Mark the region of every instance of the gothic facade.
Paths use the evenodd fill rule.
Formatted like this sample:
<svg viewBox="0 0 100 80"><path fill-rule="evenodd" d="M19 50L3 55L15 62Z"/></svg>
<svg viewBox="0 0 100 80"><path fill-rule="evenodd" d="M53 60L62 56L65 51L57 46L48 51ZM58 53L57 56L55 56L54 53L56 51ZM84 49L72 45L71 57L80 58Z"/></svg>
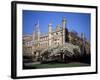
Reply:
<svg viewBox="0 0 100 80"><path fill-rule="evenodd" d="M79 46L84 45L81 43L83 43L82 39L78 37L76 37L71 34L71 32L68 32L67 26L67 22L66 18L62 18L62 21L60 25L57 25L55 30L53 30L52 23L49 23L48 26L48 33L44 34L41 34L39 22L38 20L38 24L34 27L36 27L35 30L34 30L32 35L24 35L23 38L23 53L24 55L28 55L30 56L32 55L39 56L41 55L41 51L49 47L59 46L65 44L67 42L71 43L75 42L76 39L76 44L78 41L78 45L80 43L81 45ZM75 41L73 38L75 37Z"/></svg>
<svg viewBox="0 0 100 80"><path fill-rule="evenodd" d="M41 51L42 50L48 47L55 46L63 45L67 40L68 42L67 34L68 36L68 31L66 27L66 21L67 23L66 18L64 18L62 19L62 23L63 24L59 25L56 26L56 30L53 30L52 27L52 23L48 24L48 33L43 35L42 35L39 26L40 28L39 21L38 22L37 26L36 24L36 29L34 30L32 35L27 35L23 36L23 40L24 46L23 44L24 48L26 44L26 48L23 49L25 55L25 53L28 54L26 53L31 54L32 52L33 56L34 54L38 54L38 56ZM30 52L31 50L31 53Z"/></svg>

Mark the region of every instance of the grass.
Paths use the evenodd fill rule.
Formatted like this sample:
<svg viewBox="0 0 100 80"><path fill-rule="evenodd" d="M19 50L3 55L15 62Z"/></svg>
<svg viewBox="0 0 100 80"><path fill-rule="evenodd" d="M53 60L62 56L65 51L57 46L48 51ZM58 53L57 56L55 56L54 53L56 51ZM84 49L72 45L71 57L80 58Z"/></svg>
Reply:
<svg viewBox="0 0 100 80"><path fill-rule="evenodd" d="M25 69L35 69L48 68L54 68L67 67L76 67L89 66L89 64L76 62L71 62L73 63L58 63L50 64L52 63L40 64L34 64L26 66Z"/></svg>

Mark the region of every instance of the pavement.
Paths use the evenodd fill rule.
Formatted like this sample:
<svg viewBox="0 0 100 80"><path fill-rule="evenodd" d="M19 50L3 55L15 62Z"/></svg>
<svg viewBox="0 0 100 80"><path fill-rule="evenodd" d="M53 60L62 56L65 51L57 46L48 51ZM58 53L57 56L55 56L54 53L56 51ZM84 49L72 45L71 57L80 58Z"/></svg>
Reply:
<svg viewBox="0 0 100 80"><path fill-rule="evenodd" d="M40 64L40 62L31 62L29 63L24 63L25 66L30 66L36 64Z"/></svg>

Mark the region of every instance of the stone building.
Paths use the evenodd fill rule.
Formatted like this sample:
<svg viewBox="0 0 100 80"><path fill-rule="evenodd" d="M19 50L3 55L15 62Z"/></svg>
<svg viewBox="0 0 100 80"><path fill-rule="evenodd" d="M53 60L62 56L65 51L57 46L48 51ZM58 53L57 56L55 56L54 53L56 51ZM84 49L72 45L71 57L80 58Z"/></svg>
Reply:
<svg viewBox="0 0 100 80"><path fill-rule="evenodd" d="M48 33L46 34L41 34L40 28L38 27L40 27L39 22L38 20L38 23L35 27L37 28L34 30L32 35L27 35L23 36L23 43L24 45L22 46L26 47L25 46L29 48L27 49L24 48L24 52L24 53L28 54L27 53L29 54L31 49L31 54L35 55L33 54L39 55L41 51L42 50L48 47L55 46L63 45L66 41L68 41L67 35L68 37L68 31L66 27L66 21L67 23L66 18L63 18L62 20L62 24L61 25L57 25L56 28L56 30L53 30L52 27L52 23L48 24Z"/></svg>
<svg viewBox="0 0 100 80"><path fill-rule="evenodd" d="M78 42L82 43L82 38L80 38L77 36L72 36L74 35L70 32L68 32L67 26L67 22L66 18L63 17L62 22L60 25L57 25L55 30L53 30L52 25L52 23L49 23L48 26L48 33L44 34L41 34L39 20L38 22L35 26L35 30L34 30L32 35L27 35L23 36L23 54L26 55L35 56L40 57L41 53L41 51L45 49L46 48L50 47L59 46L65 44L67 42L71 43L75 44L74 43L73 42L77 43L77 42L80 43ZM75 46L76 45L77 45L76 43ZM76 39L76 42L75 41ZM79 44L78 45L79 47Z"/></svg>

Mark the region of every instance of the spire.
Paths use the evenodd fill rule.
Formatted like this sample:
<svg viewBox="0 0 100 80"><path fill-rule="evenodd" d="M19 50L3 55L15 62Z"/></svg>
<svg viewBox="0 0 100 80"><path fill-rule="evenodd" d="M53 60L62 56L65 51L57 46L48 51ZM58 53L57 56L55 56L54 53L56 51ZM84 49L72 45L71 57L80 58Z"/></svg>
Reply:
<svg viewBox="0 0 100 80"><path fill-rule="evenodd" d="M52 25L51 20L48 26L50 34L52 31Z"/></svg>
<svg viewBox="0 0 100 80"><path fill-rule="evenodd" d="M39 24L39 19L37 25L38 25L38 29L40 25Z"/></svg>
<svg viewBox="0 0 100 80"><path fill-rule="evenodd" d="M52 34L51 36L52 30L52 22L50 20L50 23L48 24L49 36L48 34L49 38L49 45L50 47L52 43L51 38L52 40Z"/></svg>
<svg viewBox="0 0 100 80"><path fill-rule="evenodd" d="M62 22L62 26L65 30L66 26L66 19L67 18L63 17Z"/></svg>
<svg viewBox="0 0 100 80"><path fill-rule="evenodd" d="M40 34L40 28L38 27L40 27L39 23L39 19L35 25L35 29L34 34L35 36L35 40L39 40L40 36L41 32Z"/></svg>
<svg viewBox="0 0 100 80"><path fill-rule="evenodd" d="M62 17L64 18L61 20L66 21L66 17Z"/></svg>
<svg viewBox="0 0 100 80"><path fill-rule="evenodd" d="M35 28L36 32L38 32L40 31L40 28L39 19L38 21L35 25L36 30Z"/></svg>
<svg viewBox="0 0 100 80"><path fill-rule="evenodd" d="M84 41L85 35L85 33L81 33L81 37Z"/></svg>
<svg viewBox="0 0 100 80"><path fill-rule="evenodd" d="M52 26L52 20L50 20L49 26Z"/></svg>

